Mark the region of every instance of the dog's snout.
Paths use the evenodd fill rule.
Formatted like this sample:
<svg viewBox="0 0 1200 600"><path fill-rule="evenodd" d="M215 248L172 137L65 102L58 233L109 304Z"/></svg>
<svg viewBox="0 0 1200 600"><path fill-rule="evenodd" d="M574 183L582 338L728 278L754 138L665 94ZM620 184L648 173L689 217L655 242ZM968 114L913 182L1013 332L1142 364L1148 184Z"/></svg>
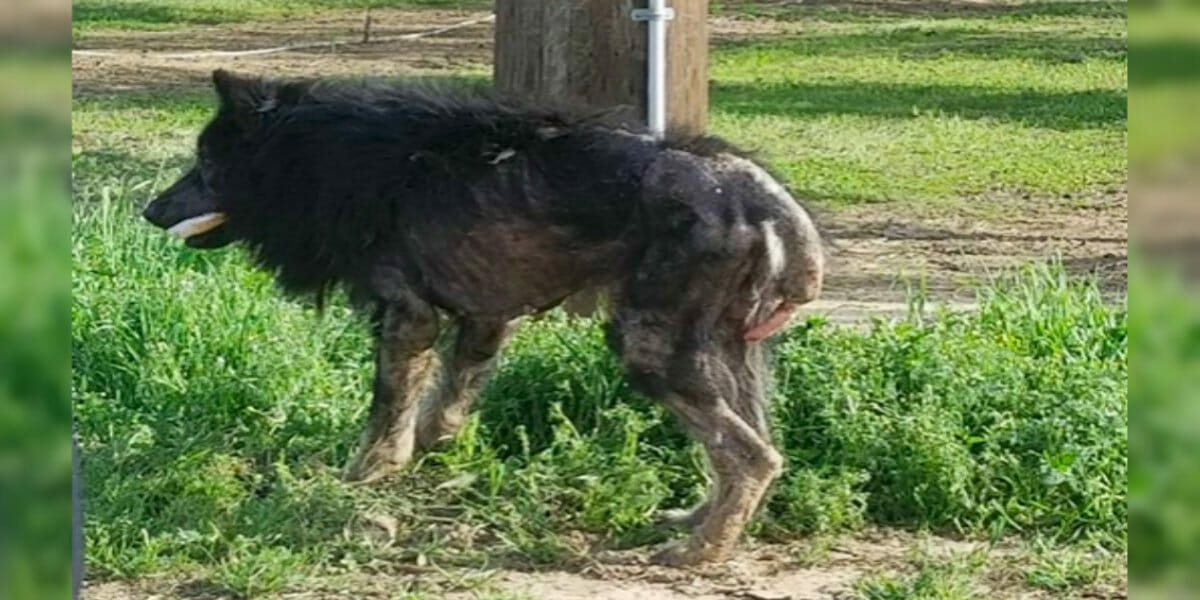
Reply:
<svg viewBox="0 0 1200 600"><path fill-rule="evenodd" d="M151 202L142 210L142 217L149 222L156 225L160 225L162 216L161 215L162 211L157 202Z"/></svg>
<svg viewBox="0 0 1200 600"><path fill-rule="evenodd" d="M155 226L166 229L183 220L210 212L216 212L218 208L212 198L204 193L198 172L193 169L157 195L142 211L143 218Z"/></svg>

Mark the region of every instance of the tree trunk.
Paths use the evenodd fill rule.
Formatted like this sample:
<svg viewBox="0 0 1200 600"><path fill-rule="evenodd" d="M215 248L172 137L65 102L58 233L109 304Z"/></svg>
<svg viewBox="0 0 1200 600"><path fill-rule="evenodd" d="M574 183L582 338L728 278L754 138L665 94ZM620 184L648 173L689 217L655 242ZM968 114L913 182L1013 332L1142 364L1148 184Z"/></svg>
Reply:
<svg viewBox="0 0 1200 600"><path fill-rule="evenodd" d="M568 102L603 108L627 107L629 118L645 123L646 89L647 24L631 19L632 10L646 7L646 0L495 0L496 12L494 82L499 92L544 101ZM669 132L688 136L705 132L708 113L708 44L707 21L709 0L674 0L675 19L667 25L667 125ZM572 314L591 314L597 306L597 293L584 292L568 300L563 307Z"/></svg>

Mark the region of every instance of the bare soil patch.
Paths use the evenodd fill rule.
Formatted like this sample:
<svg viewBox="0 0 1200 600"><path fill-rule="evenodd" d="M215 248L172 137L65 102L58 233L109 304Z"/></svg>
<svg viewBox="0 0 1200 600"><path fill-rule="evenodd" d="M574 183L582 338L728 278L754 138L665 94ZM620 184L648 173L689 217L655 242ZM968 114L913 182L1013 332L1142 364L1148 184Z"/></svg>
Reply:
<svg viewBox="0 0 1200 600"><path fill-rule="evenodd" d="M503 594L538 600L812 600L852 597L854 586L863 577L879 574L905 574L914 570L914 560L958 561L975 552L986 553L989 566L978 574L977 584L988 598L1048 598L1052 596L1016 584L1010 570L1017 555L1014 549L939 538L922 538L906 533L878 530L825 545L821 543L746 546L729 562L700 569L676 569L647 565L645 550L601 554L587 565L568 569L498 569L486 571L395 566L370 575L331 576L306 581L301 585L267 597L282 599L313 600L395 598L414 592L449 600L466 600ZM218 586L194 580L142 580L134 582L116 581L88 584L83 595L86 600L215 600L235 597ZM1112 597L1108 588L1095 586L1094 597Z"/></svg>
<svg viewBox="0 0 1200 600"><path fill-rule="evenodd" d="M164 32L114 31L89 32L76 42L75 49L114 51L115 56L73 56L73 71L76 96L146 91L197 89L208 85L212 69L224 68L283 77L340 74L351 75L394 76L488 68L492 61L492 24L483 23L415 40L329 46L257 56L173 59L160 56L169 53L254 50L307 42L361 40L363 20L361 11L335 11L296 21L281 22L269 21L182 29ZM371 34L374 39L416 33L487 16L487 12L425 10L417 11L380 11L373 13Z"/></svg>
<svg viewBox="0 0 1200 600"><path fill-rule="evenodd" d="M933 298L954 302L970 301L972 286L1027 262L1058 258L1072 275L1097 275L1106 294L1115 300L1125 294L1128 233L1128 191L1117 189L1083 198L1024 198L998 193L971 200L977 208L923 208L868 205L844 209L826 217L824 226L833 242L827 287L822 296L829 301L888 302L903 301L909 285L923 285Z"/></svg>
<svg viewBox="0 0 1200 600"><path fill-rule="evenodd" d="M301 20L284 22L269 21L157 31L100 30L87 32L76 42L74 50L113 52L114 56L90 56L78 54L74 57L75 94L98 94L165 89L186 89L207 84L209 73L216 68L238 68L253 72L287 76L340 73L390 76L463 69L490 69L494 31L492 23L481 23L415 40L361 43L364 17L360 11L332 11ZM488 12L443 10L381 10L372 12L371 40L425 32L441 27L486 17ZM716 41L739 39L757 35L783 35L797 33L805 28L798 22L716 15L709 26ZM242 51L321 41L346 41L355 43L247 57L162 58L162 54L216 51Z"/></svg>

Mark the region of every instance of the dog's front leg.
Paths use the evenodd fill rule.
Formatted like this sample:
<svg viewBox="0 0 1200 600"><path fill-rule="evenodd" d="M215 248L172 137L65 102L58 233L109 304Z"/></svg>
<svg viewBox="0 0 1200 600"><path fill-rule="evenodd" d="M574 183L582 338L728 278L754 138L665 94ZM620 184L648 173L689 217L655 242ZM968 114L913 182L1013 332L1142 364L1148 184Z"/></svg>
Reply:
<svg viewBox="0 0 1200 600"><path fill-rule="evenodd" d="M393 301L382 307L376 323L376 370L372 403L358 453L347 466L343 479L350 482L365 483L377 480L398 470L410 461L414 453L416 416L419 408L419 401L438 366L438 360L434 347L439 327L437 313L429 304L411 294L400 301Z"/></svg>
<svg viewBox="0 0 1200 600"><path fill-rule="evenodd" d="M416 452L422 452L453 436L460 428L466 419L472 403L484 386L495 365L497 356L503 346L516 330L516 321L474 319L462 319L459 323L457 338L440 373L437 384L423 400L417 420L416 438Z"/></svg>

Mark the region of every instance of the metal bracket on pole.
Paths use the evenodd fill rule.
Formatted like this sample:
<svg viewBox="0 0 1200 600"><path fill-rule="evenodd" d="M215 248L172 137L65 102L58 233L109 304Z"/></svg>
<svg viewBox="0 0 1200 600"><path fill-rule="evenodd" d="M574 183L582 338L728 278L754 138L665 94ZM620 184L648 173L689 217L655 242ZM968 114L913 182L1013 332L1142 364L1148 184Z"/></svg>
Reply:
<svg viewBox="0 0 1200 600"><path fill-rule="evenodd" d="M672 8L666 8L656 11L657 10L646 8L648 9L634 9L631 13L631 18L635 21L667 21L674 20L676 11Z"/></svg>

